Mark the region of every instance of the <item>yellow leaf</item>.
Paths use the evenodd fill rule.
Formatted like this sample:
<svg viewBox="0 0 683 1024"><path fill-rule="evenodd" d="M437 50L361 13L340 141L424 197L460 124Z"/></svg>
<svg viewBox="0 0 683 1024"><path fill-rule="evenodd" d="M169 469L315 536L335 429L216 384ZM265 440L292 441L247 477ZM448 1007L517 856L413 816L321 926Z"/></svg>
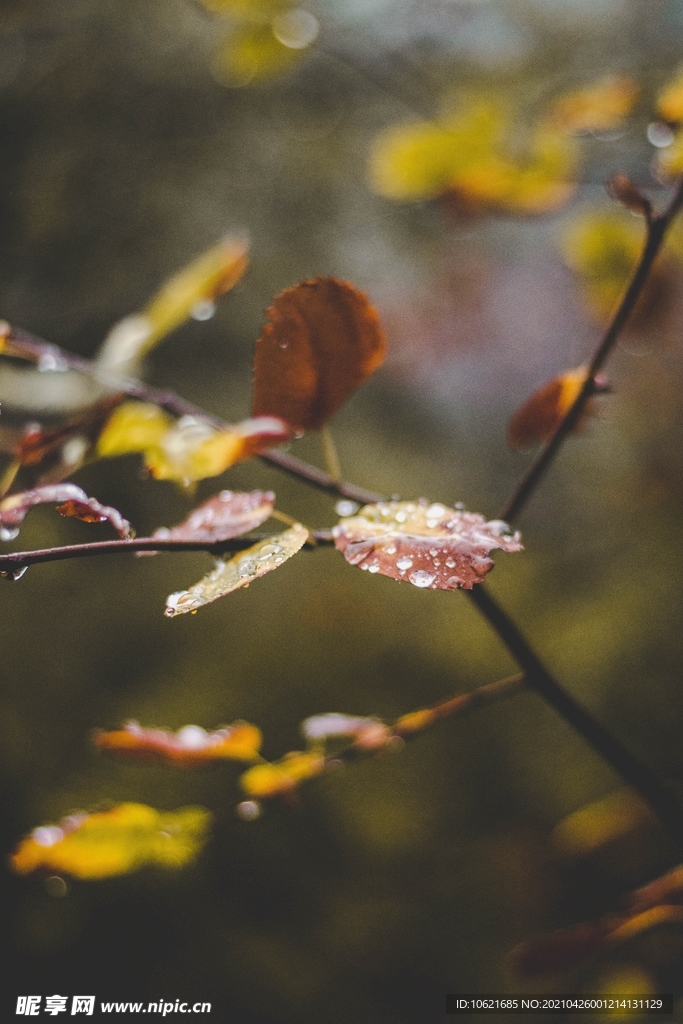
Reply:
<svg viewBox="0 0 683 1024"><path fill-rule="evenodd" d="M654 820L652 811L644 801L629 790L620 790L603 799L589 804L572 813L557 826L553 833L554 844L565 854L574 857L585 856L614 840L627 835L643 825L648 825Z"/></svg>
<svg viewBox="0 0 683 1024"><path fill-rule="evenodd" d="M588 131L599 132L617 127L633 108L639 93L639 88L633 79L627 76L611 75L581 89L559 96L550 107L548 119L551 124L571 132Z"/></svg>
<svg viewBox="0 0 683 1024"><path fill-rule="evenodd" d="M659 116L665 121L671 124L683 123L683 68L679 68L675 78L665 86L658 96L656 109Z"/></svg>
<svg viewBox="0 0 683 1024"><path fill-rule="evenodd" d="M258 728L246 722L237 722L209 732L196 725L185 726L174 733L164 729L144 728L134 721L129 721L119 730L97 732L94 741L96 748L124 759L167 763L179 767L197 767L228 759L251 761L257 758L263 736Z"/></svg>
<svg viewBox="0 0 683 1024"><path fill-rule="evenodd" d="M300 62L304 48L295 48L285 45L276 37L273 26L269 21L264 24L242 24L230 33L214 62L215 73L219 79L233 86L244 86L266 82L288 71Z"/></svg>
<svg viewBox="0 0 683 1024"><path fill-rule="evenodd" d="M14 871L25 874L38 870L67 874L83 879L95 879L130 873L146 865L155 865L167 868L180 868L195 859L204 844L211 819L211 813L201 807L185 807L169 812L162 812L143 804L123 803L101 812L71 815L56 825L37 828L21 843L9 861Z"/></svg>
<svg viewBox="0 0 683 1024"><path fill-rule="evenodd" d="M564 258L569 267L578 273L582 281L585 300L590 312L601 320L610 315L621 296L641 254L644 236L644 226L642 221L617 212L589 212L581 215L572 221L565 231L560 243Z"/></svg>
<svg viewBox="0 0 683 1024"><path fill-rule="evenodd" d="M97 452L100 457L109 457L143 451L157 444L173 425L173 419L161 409L152 403L134 402L124 402L112 413L100 435L97 444Z"/></svg>
<svg viewBox="0 0 683 1024"><path fill-rule="evenodd" d="M240 778L240 783L246 795L256 798L262 798L290 792L302 781L320 774L324 770L325 764L324 758L318 753L291 752L278 762L257 765L247 770Z"/></svg>
<svg viewBox="0 0 683 1024"><path fill-rule="evenodd" d="M166 281L142 312L118 322L105 340L98 358L99 365L107 369L121 369L142 357L162 338L188 320L196 306L202 302L213 302L237 283L245 272L248 264L246 239L228 236L200 256L186 267Z"/></svg>
<svg viewBox="0 0 683 1024"><path fill-rule="evenodd" d="M215 570L189 589L172 594L168 597L165 615L169 617L196 611L201 607L250 583L276 568L299 551L308 539L308 530L300 524L296 524L288 530L261 541L236 555L227 562L219 561Z"/></svg>

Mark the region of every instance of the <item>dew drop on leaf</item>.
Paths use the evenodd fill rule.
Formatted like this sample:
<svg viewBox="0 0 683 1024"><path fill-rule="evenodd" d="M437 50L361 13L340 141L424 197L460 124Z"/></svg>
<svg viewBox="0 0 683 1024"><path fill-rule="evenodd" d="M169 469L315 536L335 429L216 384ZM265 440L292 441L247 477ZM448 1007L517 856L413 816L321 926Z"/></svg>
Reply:
<svg viewBox="0 0 683 1024"><path fill-rule="evenodd" d="M413 559L407 556L403 556L396 561L396 567L402 572L406 571L413 566Z"/></svg>
<svg viewBox="0 0 683 1024"><path fill-rule="evenodd" d="M435 575L429 573L423 570L418 570L410 574L409 579L412 584L420 588L425 588L430 586L435 580Z"/></svg>

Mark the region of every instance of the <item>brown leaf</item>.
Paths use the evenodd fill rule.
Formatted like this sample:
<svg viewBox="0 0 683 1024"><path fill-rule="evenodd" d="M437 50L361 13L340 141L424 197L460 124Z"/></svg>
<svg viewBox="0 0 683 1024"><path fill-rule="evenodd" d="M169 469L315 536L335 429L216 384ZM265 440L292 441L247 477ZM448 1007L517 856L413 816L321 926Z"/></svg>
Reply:
<svg viewBox="0 0 683 1024"><path fill-rule="evenodd" d="M57 509L62 515L75 517L87 522L109 522L119 535L125 538L130 537L132 532L130 524L116 509L103 505L94 498L90 497L80 488L73 484L64 483L44 486L9 496L0 502L0 539L11 540L19 533L19 528L30 509L37 505L47 503L61 503Z"/></svg>
<svg viewBox="0 0 683 1024"><path fill-rule="evenodd" d="M171 528L162 527L154 532L153 537L166 540L181 540L219 542L240 536L259 526L270 517L275 501L274 492L255 491L242 493L225 490L209 499L197 508L180 524Z"/></svg>
<svg viewBox="0 0 683 1024"><path fill-rule="evenodd" d="M355 516L343 519L333 530L335 544L349 563L373 573L379 573L400 581L407 581L419 588L454 590L458 588L471 589L475 583L480 583L494 565L488 553L496 547L511 553L522 550L518 533L513 533L502 520L488 522L479 514L456 510L420 498L417 502L383 502L366 506Z"/></svg>
<svg viewBox="0 0 683 1024"><path fill-rule="evenodd" d="M641 911L660 903L677 904L683 904L683 866L678 866L671 871L635 891L632 895L632 906L634 910Z"/></svg>
<svg viewBox="0 0 683 1024"><path fill-rule="evenodd" d="M624 206L632 212L648 217L652 211L652 206L650 201L630 179L624 173L615 173L607 184L607 191Z"/></svg>
<svg viewBox="0 0 683 1024"><path fill-rule="evenodd" d="M296 429L315 429L325 424L345 401L383 362L387 343L376 311L364 294L349 284L330 277L320 277L300 283L277 296L268 311L268 320L256 345L255 355L253 415L277 415Z"/></svg>
<svg viewBox="0 0 683 1024"><path fill-rule="evenodd" d="M557 376L532 394L513 416L508 425L508 442L511 448L521 450L548 439L571 407L581 390L586 379L587 369L584 365ZM586 404L574 431L580 430L587 419L596 412L594 404L589 400ZM594 392L605 392L610 389L602 377L596 377L594 384Z"/></svg>

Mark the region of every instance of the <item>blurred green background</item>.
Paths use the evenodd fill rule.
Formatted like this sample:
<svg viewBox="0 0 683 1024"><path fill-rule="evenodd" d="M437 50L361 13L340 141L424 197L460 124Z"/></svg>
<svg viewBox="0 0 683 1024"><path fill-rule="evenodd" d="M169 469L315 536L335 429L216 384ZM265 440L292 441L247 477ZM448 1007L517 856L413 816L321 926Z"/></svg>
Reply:
<svg viewBox="0 0 683 1024"><path fill-rule="evenodd" d="M252 269L208 323L191 322L152 353L146 377L233 421L249 413L251 351L273 294L313 274L336 274L366 290L381 312L392 346L387 366L339 413L334 429L346 477L383 493L456 502L494 518L529 458L506 450L505 422L535 387L588 356L598 335L557 246L562 226L586 206L611 206L602 183L617 169L662 196L648 169L654 153L645 136L656 92L675 71L683 42L683 4L677 0L327 0L314 9L321 22L320 42L293 72L259 88L229 89L211 73L227 25L191 0L4 0L0 14L0 188L2 219L0 316L81 354L94 354L112 322L141 307L162 280L227 231L246 230L252 239ZM300 746L300 720L324 710L391 717L516 671L500 643L462 595L419 591L358 572L328 550L300 556L255 586L177 621L162 617L165 596L195 581L211 563L207 556L113 557L36 566L17 584L0 581L3 694L0 740L3 841L7 854L30 828L106 800L137 800L165 809L198 802L218 812L213 841L195 865L177 874L147 872L102 883L70 883L67 898L53 899L40 881L3 873L7 1014L21 993L213 1000L216 1019L251 1024L405 1024L442 1019L445 992L542 990L511 976L505 955L524 938L618 907L621 894L674 862L675 852L654 828L580 862L563 860L550 838L563 816L619 787L619 779L539 699L529 694L425 734L401 752L365 761L306 786L294 806L274 804L253 824L235 816L237 768L192 773L115 763L93 753L89 733L133 718L166 728L247 719L263 728L268 758ZM683 789L681 658L683 366L676 301L657 328L632 332L608 368L614 388L602 419L569 445L521 520L527 552L498 561L489 584L561 681L646 762ZM527 112L553 95L613 71L635 76L644 94L626 128L590 139L573 204L551 218L457 220L432 205L394 205L372 194L367 179L368 146L381 128L439 109L440 99L458 88L500 88ZM193 502L170 484L144 479L137 458L92 464L75 481L131 519L140 534L182 520ZM683 960L683 937L661 932L547 988L596 991L638 964L645 984L671 992ZM200 498L222 488L273 487L281 509L315 527L335 522L334 501L253 460L199 486ZM36 508L13 547L39 547L92 538L98 530ZM319 441L306 437L294 451L320 463ZM12 416L12 394L4 392L3 415Z"/></svg>

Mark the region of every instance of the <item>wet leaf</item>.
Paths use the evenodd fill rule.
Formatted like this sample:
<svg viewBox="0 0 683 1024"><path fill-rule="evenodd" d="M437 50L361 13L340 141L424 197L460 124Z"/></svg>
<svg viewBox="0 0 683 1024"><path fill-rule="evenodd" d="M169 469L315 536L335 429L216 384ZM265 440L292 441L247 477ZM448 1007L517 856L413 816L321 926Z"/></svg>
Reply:
<svg viewBox="0 0 683 1024"><path fill-rule="evenodd" d="M138 760L165 763L181 767L196 767L228 759L247 761L254 761L258 756L263 736L258 728L245 722L237 722L209 732L197 725L186 725L176 732L160 729L142 728L136 721L130 721L121 730L97 732L93 741L97 749L113 754L125 760Z"/></svg>
<svg viewBox="0 0 683 1024"><path fill-rule="evenodd" d="M540 125L532 132L526 151L520 153L513 141L510 112L506 104L495 99L476 97L462 104L459 113L438 123L421 122L395 127L380 134L373 147L370 163L370 174L373 187L381 196L400 201L414 201L444 198L459 212L476 213L488 210L522 214L543 213L560 205L571 195L577 158L575 145L565 134L549 125Z"/></svg>
<svg viewBox="0 0 683 1024"><path fill-rule="evenodd" d="M99 879L129 873L149 864L176 870L194 860L204 845L211 819L211 813L202 807L184 807L175 811L163 812L142 804L124 802L105 811L70 815L57 824L37 828L21 842L10 860L11 867L19 874L27 874L38 870L70 875L82 879Z"/></svg>
<svg viewBox="0 0 683 1024"><path fill-rule="evenodd" d="M318 277L301 283L277 296L268 311L268 321L256 345L255 358L253 415L276 415L296 429L311 429L323 426L345 401L384 361L386 342L376 311L364 294L350 284L331 278Z"/></svg>
<svg viewBox="0 0 683 1024"><path fill-rule="evenodd" d="M406 581L421 589L455 590L459 588L470 589L476 583L480 583L494 565L488 553L497 548L510 552L522 551L519 534L513 532L501 521L488 522L479 514L456 510L423 499L413 502L383 502L366 506L356 515L342 520L333 530L335 544L349 563L373 573L379 573L400 581Z"/></svg>
<svg viewBox="0 0 683 1024"><path fill-rule="evenodd" d="M162 338L188 320L199 303L214 302L223 294L234 287L244 274L248 264L248 244L245 239L228 236L167 281L140 314L128 317L116 324L105 340L98 357L98 364L107 370L128 368L150 350Z"/></svg>
<svg viewBox="0 0 683 1024"><path fill-rule="evenodd" d="M552 124L571 132L601 132L618 127L632 109L638 97L639 87L633 79L627 76L611 75L585 87L558 97L550 107L548 119Z"/></svg>
<svg viewBox="0 0 683 1024"><path fill-rule="evenodd" d="M273 492L255 491L243 493L224 490L209 499L197 508L180 524L171 528L162 527L154 532L153 537L166 540L183 540L217 542L240 536L259 526L268 519L272 512L276 498Z"/></svg>
<svg viewBox="0 0 683 1024"><path fill-rule="evenodd" d="M291 434L289 427L277 417L267 416L246 420L236 425L219 429L206 420L192 416L184 416L175 421L157 406L150 403L126 402L118 408L107 423L98 441L98 453L102 458L137 452L142 453L146 466L155 478L171 480L185 484L220 474L236 462L245 460L289 438Z"/></svg>
<svg viewBox="0 0 683 1024"><path fill-rule="evenodd" d="M254 798L266 798L291 792L303 781L321 774L325 767L325 760L320 754L309 752L291 752L277 762L257 765L247 770L240 778L240 784L247 795Z"/></svg>
<svg viewBox="0 0 683 1024"><path fill-rule="evenodd" d="M657 97L657 113L663 120L672 125L683 124L683 68L680 68L674 78L664 88Z"/></svg>
<svg viewBox="0 0 683 1024"><path fill-rule="evenodd" d="M553 842L566 855L573 857L582 857L590 854L611 842L629 834L641 827L652 824L656 819L650 807L631 790L621 790L601 800L588 804L565 818L553 831Z"/></svg>
<svg viewBox="0 0 683 1024"><path fill-rule="evenodd" d="M30 509L38 505L48 503L60 503L57 509L62 515L75 517L86 522L109 522L119 535L125 538L130 537L132 532L130 524L116 509L103 505L94 498L88 496L81 488L69 483L48 485L31 490L11 495L0 502L0 539L3 531L10 531L15 536L26 515Z"/></svg>
<svg viewBox="0 0 683 1024"><path fill-rule="evenodd" d="M261 541L240 553L227 562L219 561L214 571L186 591L180 591L168 596L165 613L169 618L189 612L194 612L201 607L250 583L276 568L299 551L308 538L308 530L300 524L296 524L288 530Z"/></svg>
<svg viewBox="0 0 683 1024"><path fill-rule="evenodd" d="M566 371L535 391L513 416L508 425L508 440L510 447L521 450L548 439L569 410L578 396L586 379L587 367L583 366L575 369ZM596 414L595 404L590 398L584 407L579 421L574 428L574 432L580 431L588 417ZM609 390L607 384L601 377L597 377L594 386L597 393Z"/></svg>
<svg viewBox="0 0 683 1024"><path fill-rule="evenodd" d="M324 743L328 738L345 737L353 739L355 746L367 750L374 750L384 748L392 735L391 729L379 719L372 717L352 716L339 713L327 713L309 717L301 723L302 735L311 743Z"/></svg>

